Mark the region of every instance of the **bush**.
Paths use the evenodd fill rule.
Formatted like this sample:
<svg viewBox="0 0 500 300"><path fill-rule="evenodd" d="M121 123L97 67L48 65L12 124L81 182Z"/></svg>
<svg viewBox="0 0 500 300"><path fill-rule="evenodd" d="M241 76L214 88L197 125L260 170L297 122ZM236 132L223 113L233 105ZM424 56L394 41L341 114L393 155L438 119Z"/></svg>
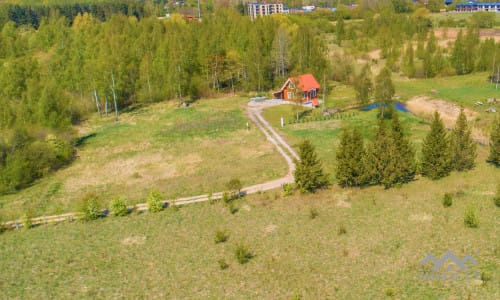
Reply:
<svg viewBox="0 0 500 300"><path fill-rule="evenodd" d="M230 202L228 205L229 212L232 214L236 214L234 213L238 212L238 208L235 206L233 202Z"/></svg>
<svg viewBox="0 0 500 300"><path fill-rule="evenodd" d="M309 217L310 219L314 219L319 215L318 211L314 208L310 208L309 211Z"/></svg>
<svg viewBox="0 0 500 300"><path fill-rule="evenodd" d="M227 191L225 191L222 193L222 197L221 200L226 204L227 204L232 200Z"/></svg>
<svg viewBox="0 0 500 300"><path fill-rule="evenodd" d="M293 185L289 183L284 183L282 187L283 193L284 196L288 196L292 194L293 192Z"/></svg>
<svg viewBox="0 0 500 300"><path fill-rule="evenodd" d="M223 270L227 269L229 266L224 259L219 259L218 262L220 269Z"/></svg>
<svg viewBox="0 0 500 300"><path fill-rule="evenodd" d="M227 241L229 237L227 231L223 230L217 230L215 234L215 242L216 244L221 243L223 243Z"/></svg>
<svg viewBox="0 0 500 300"><path fill-rule="evenodd" d="M347 231L344 225L342 224L340 224L338 228L338 235L342 235L347 233Z"/></svg>
<svg viewBox="0 0 500 300"><path fill-rule="evenodd" d="M449 193L445 193L443 198L442 203L444 207L450 207L452 204L452 195Z"/></svg>
<svg viewBox="0 0 500 300"><path fill-rule="evenodd" d="M494 198L494 202L497 207L500 207L500 184L498 184L497 191L497 192Z"/></svg>
<svg viewBox="0 0 500 300"><path fill-rule="evenodd" d="M115 198L117 199L113 199L110 204L110 209L113 215L116 216L124 216L128 214L128 209L126 205L125 200L122 198Z"/></svg>
<svg viewBox="0 0 500 300"><path fill-rule="evenodd" d="M240 264L244 264L248 262L253 256L251 252L249 251L247 246L241 243L237 245L234 252L237 260Z"/></svg>
<svg viewBox="0 0 500 300"><path fill-rule="evenodd" d="M31 215L30 213L26 213L21 217L21 221L23 225L24 230L25 229L30 229L32 226Z"/></svg>
<svg viewBox="0 0 500 300"><path fill-rule="evenodd" d="M231 197L232 199L236 199L240 197L240 192L243 186L240 180L236 178L232 178L226 185L227 190L231 192Z"/></svg>
<svg viewBox="0 0 500 300"><path fill-rule="evenodd" d="M151 191L149 195L147 203L148 203L148 208L150 212L158 212L162 211L164 207L163 206L162 197L160 193L156 191Z"/></svg>
<svg viewBox="0 0 500 300"><path fill-rule="evenodd" d="M475 208L472 206L468 206L465 212L464 222L465 226L471 228L475 228L479 227L479 221L476 212Z"/></svg>
<svg viewBox="0 0 500 300"><path fill-rule="evenodd" d="M84 220L93 220L97 219L102 216L101 215L101 211L99 208L97 198L95 195L88 195L88 196L84 198L82 205L81 212L83 212L84 216L83 217Z"/></svg>

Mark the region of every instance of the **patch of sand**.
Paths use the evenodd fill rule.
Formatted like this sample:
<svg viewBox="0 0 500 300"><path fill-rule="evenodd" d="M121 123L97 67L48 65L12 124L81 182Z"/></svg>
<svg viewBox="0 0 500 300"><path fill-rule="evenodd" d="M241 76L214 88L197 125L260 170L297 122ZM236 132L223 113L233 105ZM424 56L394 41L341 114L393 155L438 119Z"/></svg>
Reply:
<svg viewBox="0 0 500 300"><path fill-rule="evenodd" d="M139 235L137 236L131 236L126 238L121 241L121 244L125 246L136 245L142 245L145 243L146 237L143 235Z"/></svg>
<svg viewBox="0 0 500 300"><path fill-rule="evenodd" d="M348 203L349 197L346 193L340 195L338 200L336 204L337 207L350 208L351 208L351 204L349 201Z"/></svg>
<svg viewBox="0 0 500 300"><path fill-rule="evenodd" d="M426 222L430 222L432 219L433 218L432 215L424 213L420 213L422 214L413 214L409 216L409 220L412 221Z"/></svg>
<svg viewBox="0 0 500 300"><path fill-rule="evenodd" d="M277 226L273 224L271 224L267 225L264 229L264 232L268 234L273 232L277 230L278 226Z"/></svg>
<svg viewBox="0 0 500 300"><path fill-rule="evenodd" d="M443 100L435 99L425 96L416 96L407 101L406 106L409 111L424 118L430 119L436 110L440 115L446 128L452 129L460 112L461 107L455 104ZM483 134L479 129L472 128L472 138L482 144L486 144L489 138ZM469 122L472 120L478 115L478 113L464 107L464 112Z"/></svg>

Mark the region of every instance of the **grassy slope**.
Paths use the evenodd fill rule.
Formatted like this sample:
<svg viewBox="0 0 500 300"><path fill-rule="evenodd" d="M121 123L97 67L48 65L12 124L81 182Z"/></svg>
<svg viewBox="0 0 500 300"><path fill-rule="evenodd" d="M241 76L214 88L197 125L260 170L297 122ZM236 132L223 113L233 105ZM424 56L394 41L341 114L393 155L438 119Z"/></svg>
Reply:
<svg viewBox="0 0 500 300"><path fill-rule="evenodd" d="M129 204L143 202L149 190L156 189L168 197L190 196L224 189L225 183L235 176L246 185L258 183L277 178L287 173L284 161L257 128L246 129L247 120L244 114L247 99L239 98L200 101L188 109L179 109L170 104L158 104L121 115L118 125L112 119L102 120L95 119L88 122L93 125L84 131L97 134L89 139L78 150L78 159L70 166L45 178L19 193L0 197L0 213L7 219L19 217L24 211L29 210L36 215L65 212L77 209L79 200L87 193L96 193L101 197L104 207L113 197L122 196L128 198ZM254 164L257 159L262 164Z"/></svg>
<svg viewBox="0 0 500 300"><path fill-rule="evenodd" d="M231 216L226 207L205 203L187 206L176 212L171 210L156 214L147 213L121 218L110 218L88 223L63 224L32 229L26 232L14 231L0 235L0 288L5 298L119 298L125 295L129 298L249 299L287 299L295 292L307 299L383 299L390 288L400 299L441 299L445 298L498 299L499 293L500 238L496 229L499 225L500 212L491 201L496 182L492 176L481 176L495 171L488 165L481 163L470 173L456 174L436 182L422 179L398 189L385 191L378 187L357 190L335 188L307 196L282 197L276 192L253 196L238 203L239 212ZM492 276L492 280L482 287L471 281L443 282L419 280L420 262L429 252L439 257L449 250L460 256L470 253L478 260L480 269ZM465 228L463 224L464 208L472 202L479 211L480 227L476 229ZM255 256L247 265L237 264L233 251L239 241L245 242ZM224 244L214 244L214 234L217 229L227 229L231 238ZM445 209L440 202L444 192L456 193L453 206ZM308 216L310 207L315 207L320 215L311 221ZM226 270L220 270L217 261L222 258L231 266ZM347 234L337 235L339 224L346 226Z"/></svg>

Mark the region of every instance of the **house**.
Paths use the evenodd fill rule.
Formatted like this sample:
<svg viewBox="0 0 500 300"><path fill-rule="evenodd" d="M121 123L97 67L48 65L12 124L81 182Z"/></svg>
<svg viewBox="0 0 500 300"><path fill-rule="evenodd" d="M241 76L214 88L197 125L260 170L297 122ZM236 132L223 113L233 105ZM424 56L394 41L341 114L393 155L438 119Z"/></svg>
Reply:
<svg viewBox="0 0 500 300"><path fill-rule="evenodd" d="M474 2L472 1L468 3L460 3L456 5L455 11L460 12L475 12L479 11L494 12L500 12L500 2Z"/></svg>
<svg viewBox="0 0 500 300"><path fill-rule="evenodd" d="M273 93L274 99L281 99L286 101L297 102L304 104L311 104L314 106L319 106L318 94L320 86L312 74L305 74L294 77L288 78L284 84L279 91Z"/></svg>
<svg viewBox="0 0 500 300"><path fill-rule="evenodd" d="M253 20L258 17L261 16L265 16L275 14L282 14L283 12L283 4L279 3L268 3L257 2L253 3L248 3L248 14L251 18Z"/></svg>

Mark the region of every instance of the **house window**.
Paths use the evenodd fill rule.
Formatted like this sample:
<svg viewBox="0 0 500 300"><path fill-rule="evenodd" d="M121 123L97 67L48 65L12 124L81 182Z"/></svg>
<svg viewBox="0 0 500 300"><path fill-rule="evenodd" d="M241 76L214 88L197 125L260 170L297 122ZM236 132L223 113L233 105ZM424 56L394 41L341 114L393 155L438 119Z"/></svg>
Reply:
<svg viewBox="0 0 500 300"><path fill-rule="evenodd" d="M288 91L290 92L287 92L287 99L290 100L292 99L292 92Z"/></svg>
<svg viewBox="0 0 500 300"><path fill-rule="evenodd" d="M312 97L316 97L317 93L316 95L316 90L315 89L311 91L311 93Z"/></svg>

